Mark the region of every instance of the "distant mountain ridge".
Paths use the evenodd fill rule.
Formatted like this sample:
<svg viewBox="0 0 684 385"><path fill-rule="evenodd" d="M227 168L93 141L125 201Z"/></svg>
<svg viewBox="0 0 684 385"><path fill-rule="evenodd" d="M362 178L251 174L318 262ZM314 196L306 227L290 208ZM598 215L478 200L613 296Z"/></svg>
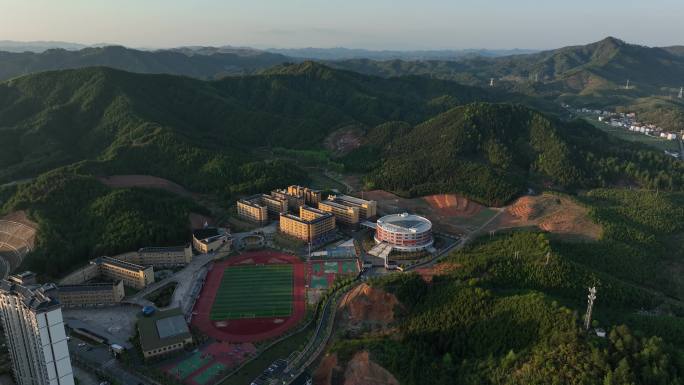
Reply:
<svg viewBox="0 0 684 385"><path fill-rule="evenodd" d="M219 52L209 55L189 55L184 52L172 50L148 51L137 50L119 46L107 46L83 48L77 51L71 51L63 49L50 49L42 53L24 52L0 52L0 80L43 71L101 66L105 66L130 72L145 73L163 73L188 76L204 79L218 78L229 75L252 73L260 69L267 68L291 60L284 56L272 53L260 52L248 55L237 53Z"/></svg>
<svg viewBox="0 0 684 385"><path fill-rule="evenodd" d="M586 45L574 46L528 54L489 58L485 57L467 58L456 62L440 61L392 61L386 62L363 60L352 60L333 63L336 67L382 76L421 75L457 80L469 84L487 85L492 77L497 81L506 81L520 83L530 83L529 87L538 87L540 92L555 89L561 92L590 92L596 89L613 89L622 85L630 78L635 89L649 90L661 87L678 87L684 77L684 48L678 47L656 48L630 44L613 37L608 37L600 41Z"/></svg>
<svg viewBox="0 0 684 385"><path fill-rule="evenodd" d="M385 60L459 60L471 57L495 57L522 54L526 54L538 52L538 50L526 49L502 49L498 50L484 49L434 50L381 50L353 49L341 47L331 48L272 48L266 49L266 51L280 54L295 58L330 61L354 59Z"/></svg>
<svg viewBox="0 0 684 385"><path fill-rule="evenodd" d="M0 51L11 52L34 52L38 53L43 52L49 49L56 49L77 50L89 47L83 44L58 41L22 41L0 40Z"/></svg>

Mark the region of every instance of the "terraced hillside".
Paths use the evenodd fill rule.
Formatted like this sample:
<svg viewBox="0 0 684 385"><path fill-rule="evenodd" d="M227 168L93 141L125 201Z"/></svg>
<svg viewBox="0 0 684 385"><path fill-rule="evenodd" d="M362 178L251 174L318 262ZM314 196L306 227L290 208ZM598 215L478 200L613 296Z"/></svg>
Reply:
<svg viewBox="0 0 684 385"><path fill-rule="evenodd" d="M27 220L23 213L15 213L7 216L0 219L0 277L5 277L22 263L25 256L35 248L36 228L34 224Z"/></svg>

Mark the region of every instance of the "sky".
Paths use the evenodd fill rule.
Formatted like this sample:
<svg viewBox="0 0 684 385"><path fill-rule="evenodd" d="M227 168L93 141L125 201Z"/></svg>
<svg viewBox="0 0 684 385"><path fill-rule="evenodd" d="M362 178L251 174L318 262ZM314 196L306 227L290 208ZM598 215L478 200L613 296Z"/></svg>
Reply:
<svg viewBox="0 0 684 385"><path fill-rule="evenodd" d="M88 44L110 43L143 48L162 48L189 45L227 45L263 48L338 47L376 49L454 49L477 48L503 49L518 48L541 49L594 42L608 36L614 36L629 42L651 46L684 45L684 0L470 0L418 0L191 0L0 0L0 40L34 41L39 40L64 41Z"/></svg>

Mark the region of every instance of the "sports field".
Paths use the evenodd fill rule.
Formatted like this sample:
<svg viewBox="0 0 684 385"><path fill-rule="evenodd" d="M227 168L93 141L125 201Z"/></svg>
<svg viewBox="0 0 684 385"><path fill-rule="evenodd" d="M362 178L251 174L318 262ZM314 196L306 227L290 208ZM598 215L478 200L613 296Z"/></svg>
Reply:
<svg viewBox="0 0 684 385"><path fill-rule="evenodd" d="M211 360L209 357L204 355L199 352L196 352L186 359L180 362L173 367L168 369L167 372L173 376L178 377L182 380L186 379L189 375L199 369L206 364Z"/></svg>
<svg viewBox="0 0 684 385"><path fill-rule="evenodd" d="M212 321L268 317L287 317L292 314L293 300L293 266L289 264L277 264L275 265L247 265L243 266L235 265L230 266L225 269L210 312L210 317Z"/></svg>
<svg viewBox="0 0 684 385"><path fill-rule="evenodd" d="M227 368L226 366L219 362L212 365L208 367L198 374L193 377L194 382L204 385L205 384Z"/></svg>

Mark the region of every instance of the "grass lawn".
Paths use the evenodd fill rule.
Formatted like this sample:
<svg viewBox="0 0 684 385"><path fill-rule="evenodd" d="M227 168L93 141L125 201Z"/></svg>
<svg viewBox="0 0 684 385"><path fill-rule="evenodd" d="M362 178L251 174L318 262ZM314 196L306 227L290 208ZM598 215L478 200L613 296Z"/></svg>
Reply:
<svg viewBox="0 0 684 385"><path fill-rule="evenodd" d="M224 272L222 280L212 307L210 316L212 320L222 320L265 317L283 317L291 315L293 303L293 265L264 265L230 266Z"/></svg>

